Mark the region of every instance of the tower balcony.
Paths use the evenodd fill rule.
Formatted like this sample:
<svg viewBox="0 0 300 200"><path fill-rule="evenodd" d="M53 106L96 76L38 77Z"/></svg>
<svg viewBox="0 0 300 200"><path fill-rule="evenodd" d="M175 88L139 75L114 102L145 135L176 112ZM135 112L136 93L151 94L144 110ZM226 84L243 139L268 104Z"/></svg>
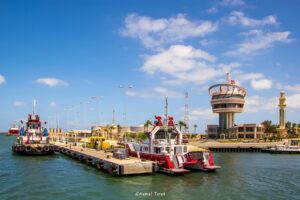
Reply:
<svg viewBox="0 0 300 200"><path fill-rule="evenodd" d="M231 98L220 98L212 99L211 102L212 105L219 104L243 104L243 106L245 102L244 98L239 98L233 97Z"/></svg>
<svg viewBox="0 0 300 200"><path fill-rule="evenodd" d="M237 108L231 107L229 108L212 108L213 113L239 113L243 112L243 106L242 108L236 107Z"/></svg>

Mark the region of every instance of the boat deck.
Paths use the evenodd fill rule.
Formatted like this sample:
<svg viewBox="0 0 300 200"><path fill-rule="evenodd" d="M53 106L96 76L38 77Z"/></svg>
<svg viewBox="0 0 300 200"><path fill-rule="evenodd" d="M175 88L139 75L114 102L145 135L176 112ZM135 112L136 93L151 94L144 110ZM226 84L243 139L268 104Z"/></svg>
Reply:
<svg viewBox="0 0 300 200"><path fill-rule="evenodd" d="M147 174L154 173L156 169L156 162L142 160L138 158L131 157L123 159L114 158L113 153L100 150L99 151L94 149L79 147L81 146L73 146L67 145L63 143L55 142L54 145L60 148L60 151L64 154L76 159L80 160L96 167L100 169L108 172L115 175L124 175L143 174Z"/></svg>

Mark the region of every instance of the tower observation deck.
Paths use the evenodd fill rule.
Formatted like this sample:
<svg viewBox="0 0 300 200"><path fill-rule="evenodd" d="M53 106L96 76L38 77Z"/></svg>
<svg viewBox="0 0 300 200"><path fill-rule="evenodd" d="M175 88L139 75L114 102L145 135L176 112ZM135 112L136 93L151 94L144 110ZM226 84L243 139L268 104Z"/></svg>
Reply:
<svg viewBox="0 0 300 200"><path fill-rule="evenodd" d="M219 123L218 134L222 133L226 133L229 130L234 127L234 121L235 121L234 117L235 113L239 113L243 112L244 105L245 101L244 99L246 95L246 91L243 87L236 85L235 81L231 79L230 75L231 74L227 73L226 83L222 84L217 84L210 87L208 91L211 96L211 104L213 113L218 113L219 115Z"/></svg>

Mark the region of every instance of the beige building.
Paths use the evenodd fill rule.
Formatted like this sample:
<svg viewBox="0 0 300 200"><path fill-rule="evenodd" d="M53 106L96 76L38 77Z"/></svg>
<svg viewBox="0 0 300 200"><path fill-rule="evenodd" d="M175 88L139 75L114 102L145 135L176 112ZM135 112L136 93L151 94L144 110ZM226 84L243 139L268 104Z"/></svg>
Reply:
<svg viewBox="0 0 300 200"><path fill-rule="evenodd" d="M260 124L238 124L240 125L236 125L231 129L227 131L231 131L226 133L224 132L220 132L219 126L217 125L207 125L207 129L206 132L208 136L208 138L213 139L239 139L263 139L265 135L264 130L265 132L264 126Z"/></svg>
<svg viewBox="0 0 300 200"><path fill-rule="evenodd" d="M264 135L264 130L265 130L263 125L259 124L260 125L254 124L242 124L234 127L235 129L235 133L237 137L237 138L242 139L263 139Z"/></svg>

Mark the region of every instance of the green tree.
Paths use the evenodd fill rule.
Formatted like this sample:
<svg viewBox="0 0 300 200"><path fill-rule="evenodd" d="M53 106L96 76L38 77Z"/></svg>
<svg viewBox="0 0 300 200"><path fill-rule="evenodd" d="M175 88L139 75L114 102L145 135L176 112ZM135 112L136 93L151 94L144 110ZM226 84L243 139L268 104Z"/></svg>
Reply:
<svg viewBox="0 0 300 200"><path fill-rule="evenodd" d="M194 126L194 134L198 133L197 132L197 129L198 125L196 124L194 124L193 128Z"/></svg>
<svg viewBox="0 0 300 200"><path fill-rule="evenodd" d="M187 124L183 121L180 121L178 122L180 131L182 130L182 126L184 128L187 128Z"/></svg>
<svg viewBox="0 0 300 200"><path fill-rule="evenodd" d="M154 125L153 124L151 120L147 120L144 124L144 132L148 132L148 129L150 125Z"/></svg>

